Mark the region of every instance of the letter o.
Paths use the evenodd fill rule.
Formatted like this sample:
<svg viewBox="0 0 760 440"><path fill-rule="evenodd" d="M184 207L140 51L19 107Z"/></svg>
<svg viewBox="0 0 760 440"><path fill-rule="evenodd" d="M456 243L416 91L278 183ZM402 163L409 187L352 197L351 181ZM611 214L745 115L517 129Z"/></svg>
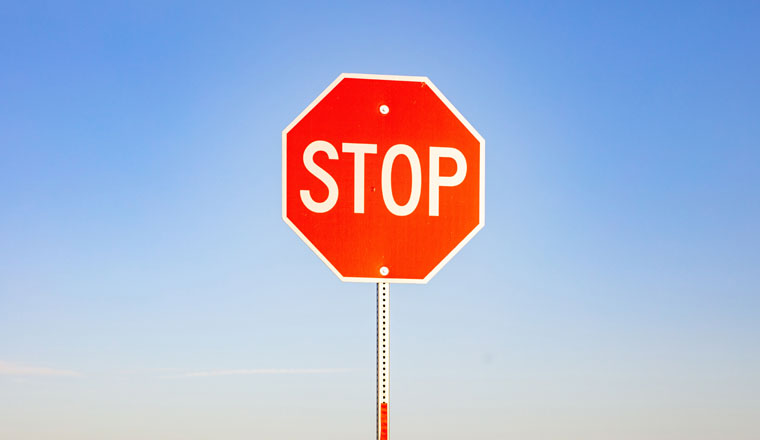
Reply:
<svg viewBox="0 0 760 440"><path fill-rule="evenodd" d="M397 216L406 216L412 213L416 208L419 202L421 193L421 167L419 159L413 148L404 144L397 144L390 148L387 152L383 160L381 176L382 195L386 206L391 213ZM393 196L393 190L391 180L392 169L394 161L400 155L405 156L409 162L411 167L411 177L412 185L410 197L405 205L401 205L397 204Z"/></svg>

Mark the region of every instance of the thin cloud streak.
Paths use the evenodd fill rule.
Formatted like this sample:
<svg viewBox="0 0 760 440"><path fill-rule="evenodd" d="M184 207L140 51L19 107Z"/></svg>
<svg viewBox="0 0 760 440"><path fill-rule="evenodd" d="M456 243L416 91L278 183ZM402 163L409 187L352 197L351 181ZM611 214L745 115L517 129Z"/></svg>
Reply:
<svg viewBox="0 0 760 440"><path fill-rule="evenodd" d="M344 373L352 371L352 369L340 368L334 368L330 369L241 369L219 370L215 370L196 372L191 372L171 377L180 377L184 378L193 377L208 377L246 375L289 375L312 374L329 374Z"/></svg>
<svg viewBox="0 0 760 440"><path fill-rule="evenodd" d="M32 376L63 377L77 377L82 375L74 371L56 369L45 367L21 365L4 361L0 361L0 376Z"/></svg>

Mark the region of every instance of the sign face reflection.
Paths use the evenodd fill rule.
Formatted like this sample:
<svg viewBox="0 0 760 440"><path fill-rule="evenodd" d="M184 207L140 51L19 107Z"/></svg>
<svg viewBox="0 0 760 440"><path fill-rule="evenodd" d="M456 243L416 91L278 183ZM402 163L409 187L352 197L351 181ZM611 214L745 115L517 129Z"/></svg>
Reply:
<svg viewBox="0 0 760 440"><path fill-rule="evenodd" d="M427 282L484 224L484 140L426 77L342 74L282 132L283 187L283 219L343 281L378 282Z"/></svg>

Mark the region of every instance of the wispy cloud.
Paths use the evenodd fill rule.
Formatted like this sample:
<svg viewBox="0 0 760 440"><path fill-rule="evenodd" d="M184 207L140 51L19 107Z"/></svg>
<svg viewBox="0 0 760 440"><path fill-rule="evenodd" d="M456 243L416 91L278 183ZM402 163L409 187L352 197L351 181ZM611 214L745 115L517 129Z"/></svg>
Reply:
<svg viewBox="0 0 760 440"><path fill-rule="evenodd" d="M74 371L57 369L45 367L22 365L12 363L4 361L0 361L0 376L19 376L23 377L32 376L43 376L66 377L73 377L80 376L82 375Z"/></svg>
<svg viewBox="0 0 760 440"><path fill-rule="evenodd" d="M328 369L237 369L215 370L192 372L171 376L172 377L207 377L224 376L247 375L290 375L313 374L329 374L344 373L352 371L352 369L340 368L332 368Z"/></svg>

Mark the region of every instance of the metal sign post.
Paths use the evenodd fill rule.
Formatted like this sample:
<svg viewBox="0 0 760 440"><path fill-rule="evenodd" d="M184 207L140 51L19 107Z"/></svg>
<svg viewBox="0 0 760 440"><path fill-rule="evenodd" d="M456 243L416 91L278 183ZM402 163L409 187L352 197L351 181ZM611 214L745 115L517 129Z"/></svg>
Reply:
<svg viewBox="0 0 760 440"><path fill-rule="evenodd" d="M377 411L377 440L388 440L388 413L389 391L389 289L390 283L382 283L377 283Z"/></svg>

